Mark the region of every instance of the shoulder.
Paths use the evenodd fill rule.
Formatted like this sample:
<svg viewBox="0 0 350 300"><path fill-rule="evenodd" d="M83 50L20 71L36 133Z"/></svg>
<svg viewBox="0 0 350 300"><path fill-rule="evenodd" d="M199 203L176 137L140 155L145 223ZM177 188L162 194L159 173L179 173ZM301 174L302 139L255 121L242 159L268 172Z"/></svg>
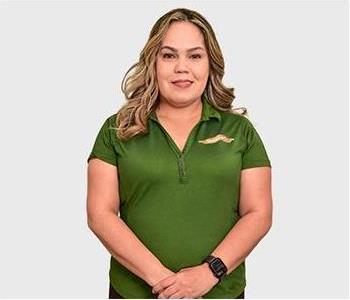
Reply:
<svg viewBox="0 0 350 300"><path fill-rule="evenodd" d="M221 111L220 113L222 121L224 124L233 125L238 125L243 127L252 126L253 126L252 122L249 120L248 116L245 115L237 112L228 111L224 112Z"/></svg>
<svg viewBox="0 0 350 300"><path fill-rule="evenodd" d="M108 123L114 125L112 124L116 124L117 114L118 113L113 113L115 114L108 115L106 119L106 120Z"/></svg>
<svg viewBox="0 0 350 300"><path fill-rule="evenodd" d="M117 113L107 115L104 119L104 122L102 128L106 135L110 138L112 142L116 142L119 140L117 134L117 128L116 123L117 117Z"/></svg>
<svg viewBox="0 0 350 300"><path fill-rule="evenodd" d="M113 132L116 130L116 127L117 113L113 113L113 114L108 115L105 117L103 127L106 131Z"/></svg>

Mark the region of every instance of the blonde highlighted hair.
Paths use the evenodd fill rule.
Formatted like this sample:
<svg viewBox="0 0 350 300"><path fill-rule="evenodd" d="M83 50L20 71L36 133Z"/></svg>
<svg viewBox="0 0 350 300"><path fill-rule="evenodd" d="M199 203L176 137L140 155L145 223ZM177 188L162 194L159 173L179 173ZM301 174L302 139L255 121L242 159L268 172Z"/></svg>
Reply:
<svg viewBox="0 0 350 300"><path fill-rule="evenodd" d="M232 109L232 103L234 99L234 88L228 88L221 82L224 75L224 59L214 32L208 21L201 15L197 12L186 8L177 8L168 12L158 19L151 30L147 41L143 49L140 54L139 61L131 66L126 73L121 83L121 87L126 99L126 103L118 110L116 120L117 137L121 140L127 140L135 135L148 133L148 119L151 112L156 108L159 103L159 92L156 77L156 59L162 39L171 23L177 21L190 22L198 27L201 31L204 37L204 41L209 57L209 77L205 89L203 93L211 104L218 110L247 115L247 109L243 107ZM241 113L235 112L242 109Z"/></svg>

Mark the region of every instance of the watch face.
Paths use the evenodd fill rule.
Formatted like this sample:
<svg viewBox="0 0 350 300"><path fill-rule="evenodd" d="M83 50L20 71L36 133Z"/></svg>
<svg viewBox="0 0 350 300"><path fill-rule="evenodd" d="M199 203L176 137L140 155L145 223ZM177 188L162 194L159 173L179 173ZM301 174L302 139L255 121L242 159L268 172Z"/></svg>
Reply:
<svg viewBox="0 0 350 300"><path fill-rule="evenodd" d="M216 269L221 268L219 267L223 265L221 263L220 260L216 259L212 262L212 266Z"/></svg>
<svg viewBox="0 0 350 300"><path fill-rule="evenodd" d="M213 269L218 276L220 276L225 273L227 272L227 270L226 266L222 263L220 259L217 258L215 259L211 262L211 265Z"/></svg>

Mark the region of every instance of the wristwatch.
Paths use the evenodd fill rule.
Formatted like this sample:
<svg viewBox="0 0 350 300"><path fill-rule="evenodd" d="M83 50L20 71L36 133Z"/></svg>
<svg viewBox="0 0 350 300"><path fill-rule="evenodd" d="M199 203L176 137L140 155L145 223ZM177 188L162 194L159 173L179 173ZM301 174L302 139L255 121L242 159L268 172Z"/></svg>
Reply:
<svg viewBox="0 0 350 300"><path fill-rule="evenodd" d="M228 270L226 266L222 260L218 257L215 257L211 255L208 255L202 262L202 263L206 262L209 266L214 275L214 276L218 278L220 283L222 278L226 275Z"/></svg>

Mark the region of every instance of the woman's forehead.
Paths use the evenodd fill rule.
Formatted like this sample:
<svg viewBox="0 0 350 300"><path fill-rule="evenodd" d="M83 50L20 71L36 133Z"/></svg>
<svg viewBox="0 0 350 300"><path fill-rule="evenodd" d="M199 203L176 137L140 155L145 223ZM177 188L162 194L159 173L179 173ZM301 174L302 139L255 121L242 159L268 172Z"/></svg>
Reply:
<svg viewBox="0 0 350 300"><path fill-rule="evenodd" d="M203 34L199 28L195 25L189 22L176 22L171 24L168 29L165 33L162 40L162 44L172 44L181 42L188 45L189 48L194 44L204 45L203 44L204 39Z"/></svg>

